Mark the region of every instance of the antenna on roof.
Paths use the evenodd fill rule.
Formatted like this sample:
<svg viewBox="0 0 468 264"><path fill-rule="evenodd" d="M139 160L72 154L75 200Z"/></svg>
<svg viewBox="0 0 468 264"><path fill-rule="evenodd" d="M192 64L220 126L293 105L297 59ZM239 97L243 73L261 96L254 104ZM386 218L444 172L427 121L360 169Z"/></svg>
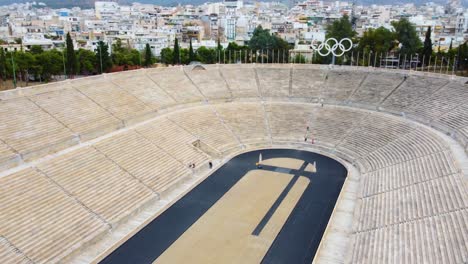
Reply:
<svg viewBox="0 0 468 264"><path fill-rule="evenodd" d="M357 29L356 28L356 20L357 20L355 12L356 0L353 0L351 13L351 17L350 17L353 30Z"/></svg>

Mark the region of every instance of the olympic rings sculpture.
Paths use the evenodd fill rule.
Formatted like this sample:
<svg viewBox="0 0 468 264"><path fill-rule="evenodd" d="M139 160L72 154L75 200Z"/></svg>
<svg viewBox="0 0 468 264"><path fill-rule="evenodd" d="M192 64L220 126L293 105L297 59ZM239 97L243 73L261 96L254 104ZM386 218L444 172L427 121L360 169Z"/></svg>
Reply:
<svg viewBox="0 0 468 264"><path fill-rule="evenodd" d="M329 38L317 46L316 44L312 44L311 47L314 51L316 51L322 56L327 56L331 53L336 57L340 57L344 55L344 53L352 49L353 44L352 40L348 38L345 38L341 39L338 43L337 39L333 38ZM344 42L348 42L349 43L349 47L345 47ZM325 47L326 53L322 53L322 51ZM333 45L330 45L330 41L334 41Z"/></svg>

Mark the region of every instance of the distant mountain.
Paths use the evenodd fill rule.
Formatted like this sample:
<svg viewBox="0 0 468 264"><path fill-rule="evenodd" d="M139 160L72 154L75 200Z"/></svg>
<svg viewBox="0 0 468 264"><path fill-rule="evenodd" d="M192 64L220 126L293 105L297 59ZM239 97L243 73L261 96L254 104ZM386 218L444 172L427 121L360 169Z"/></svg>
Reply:
<svg viewBox="0 0 468 264"><path fill-rule="evenodd" d="M202 4L206 2L218 2L223 0L118 0L116 1L122 4L129 4L133 2L138 2L143 3L154 4L164 6L175 6L179 4L187 4L198 5ZM95 0L36 0L36 2L42 2L46 3L49 7L56 8L61 8L63 7L68 8L76 6L83 8L93 8ZM426 0L401 0L391 1L391 3L387 0L355 0L358 5L362 4L366 5L375 4L395 4L416 3L414 4L419 5L429 2ZM32 0L0 0L0 5L7 5L17 3L32 2ZM448 0L431 0L433 2L441 4L445 4ZM463 6L468 7L468 0L461 0ZM269 0L272 1L277 1L286 3L290 3L290 0ZM345 0L349 2L352 2L352 0ZM267 0L260 0L263 1L269 1Z"/></svg>

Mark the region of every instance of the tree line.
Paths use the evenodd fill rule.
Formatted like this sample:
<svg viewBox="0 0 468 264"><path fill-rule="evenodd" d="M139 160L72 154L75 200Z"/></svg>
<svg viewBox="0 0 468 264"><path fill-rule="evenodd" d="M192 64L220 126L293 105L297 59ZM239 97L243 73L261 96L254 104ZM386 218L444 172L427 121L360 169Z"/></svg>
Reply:
<svg viewBox="0 0 468 264"><path fill-rule="evenodd" d="M451 44L448 50L441 50L439 45L436 52L431 39L432 27L427 29L425 41L421 42L414 25L405 18L392 22L393 30L382 27L367 30L362 37L358 37L351 20L345 15L340 19L333 22L326 29L326 38L334 38L338 40L349 38L355 43L350 51L340 58L333 58L332 54L324 57L315 55L312 59L308 59L302 54L297 54L291 57L289 53L294 47L282 39L259 26L253 33L251 40L244 46L240 46L235 43L231 43L225 48L218 44L216 48L199 47L194 53L191 42L188 49L181 49L176 38L174 47L163 49L161 53L161 62L167 64L187 64L193 61L197 61L208 64L213 63L259 62L268 63L288 62L303 63L317 63L328 64L334 62L340 64L352 63L356 65L368 66L376 64L390 56L397 56L402 65L408 61L414 60L413 57L417 57L417 62L419 67L442 63L451 67L455 66L459 70L464 71L468 70L468 44L467 42L454 49Z"/></svg>
<svg viewBox="0 0 468 264"><path fill-rule="evenodd" d="M326 38L334 38L338 40L349 38L353 40L353 48L342 57L335 58L331 55L323 57L316 56L311 59L300 54L290 57L290 51L295 47L278 36L260 26L255 29L249 42L245 45L239 45L231 41L225 49L221 44L219 40L216 48L199 47L195 52L190 40L189 48L181 48L177 38L172 48L164 48L161 52L159 62L169 65L188 64L195 61L207 64L218 63L235 63L239 62L276 63L288 62L303 63L328 63L361 65L366 66L375 65L389 54L398 54L398 62L403 64L409 58L418 57L417 62L420 67L446 62L447 68L454 67L459 71L466 74L468 70L468 42L463 44L456 48L452 48L452 43L447 51L443 51L439 48L435 51L431 38L432 28L428 28L424 43L419 39L415 27L405 17L392 23L393 31L382 27L375 29L368 29L362 37L358 37L351 20L346 15L335 21L326 28ZM76 75L92 75L110 71L115 66L125 67L138 66L149 66L156 62L148 43L142 52L129 48L118 38L112 46L112 54L110 54L108 45L100 40L97 44L97 48L93 52L85 49L74 50L69 32L66 37L65 49L61 50L54 49L45 51L39 46L32 46L29 51L8 51L0 50L0 76L1 80L14 79L26 81L30 79L48 83L54 76L66 76L71 79Z"/></svg>
<svg viewBox="0 0 468 264"><path fill-rule="evenodd" d="M32 80L44 82L48 82L55 76L64 76L71 78L77 75L92 75L110 71L115 66L149 66L155 62L155 59L148 44L142 52L135 49L125 47L119 38L112 46L112 54L110 54L108 45L102 41L97 42L97 48L93 51L82 49L75 50L73 44L70 34L68 33L66 37L65 49L61 50L55 49L47 50L43 50L41 46L32 46L29 51L20 50L16 51L6 51L0 48L0 78L4 81L8 79L19 80L26 82Z"/></svg>

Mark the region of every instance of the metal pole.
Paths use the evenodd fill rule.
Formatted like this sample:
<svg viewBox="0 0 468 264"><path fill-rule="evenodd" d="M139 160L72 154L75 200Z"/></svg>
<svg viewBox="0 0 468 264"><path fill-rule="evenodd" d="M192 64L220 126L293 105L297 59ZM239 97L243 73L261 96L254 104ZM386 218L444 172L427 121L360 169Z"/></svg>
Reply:
<svg viewBox="0 0 468 264"><path fill-rule="evenodd" d="M98 43L98 45L100 53L100 64L101 74L103 74L103 70L102 57L102 51L100 43Z"/></svg>
<svg viewBox="0 0 468 264"><path fill-rule="evenodd" d="M437 55L435 58L434 68L433 73L437 72L436 71L437 65Z"/></svg>
<svg viewBox="0 0 468 264"><path fill-rule="evenodd" d="M64 50L62 53L63 64L64 72L64 78L67 79L66 67L65 60L64 52L65 52Z"/></svg>
<svg viewBox="0 0 468 264"><path fill-rule="evenodd" d="M385 67L387 70L388 66L388 52L386 54L385 63Z"/></svg>
<svg viewBox="0 0 468 264"><path fill-rule="evenodd" d="M432 58L432 55L430 55L429 60L427 72L431 71L430 70L430 66Z"/></svg>
<svg viewBox="0 0 468 264"><path fill-rule="evenodd" d="M422 70L424 73L425 61L425 53L423 56L422 66Z"/></svg>
<svg viewBox="0 0 468 264"><path fill-rule="evenodd" d="M410 71L414 69L412 69L412 65L414 62L414 54L411 54L410 63Z"/></svg>
<svg viewBox="0 0 468 264"><path fill-rule="evenodd" d="M354 56L353 58L354 55L354 51L352 51L350 63L351 68L353 65Z"/></svg>
<svg viewBox="0 0 468 264"><path fill-rule="evenodd" d="M375 68L376 66L377 56L378 58L377 53L378 55L377 51L374 56L374 63L373 67Z"/></svg>
<svg viewBox="0 0 468 264"><path fill-rule="evenodd" d="M406 70L406 64L407 54L405 54L404 58L404 62L403 69Z"/></svg>
<svg viewBox="0 0 468 264"><path fill-rule="evenodd" d="M359 59L360 51L358 51L357 56L356 66L359 66Z"/></svg>
<svg viewBox="0 0 468 264"><path fill-rule="evenodd" d="M223 64L226 64L226 51L224 48L223 53Z"/></svg>
<svg viewBox="0 0 468 264"><path fill-rule="evenodd" d="M372 66L370 64L372 52L370 52L368 58L368 67Z"/></svg>
<svg viewBox="0 0 468 264"><path fill-rule="evenodd" d="M455 60L459 58L456 56L455 56L453 61L452 70L452 77L454 75L456 63L459 63Z"/></svg>
<svg viewBox="0 0 468 264"><path fill-rule="evenodd" d="M141 68L142 66L142 62L141 51L139 51L139 64ZM141 45L140 46L141 48Z"/></svg>
<svg viewBox="0 0 468 264"><path fill-rule="evenodd" d="M447 62L446 71L446 75L448 75L450 63L450 58L448 58Z"/></svg>
<svg viewBox="0 0 468 264"><path fill-rule="evenodd" d="M398 64L397 68L399 69L400 65L401 55L399 52L398 60Z"/></svg>
<svg viewBox="0 0 468 264"><path fill-rule="evenodd" d="M13 52L11 52L12 67L13 73L13 84L15 89L17 87L17 83L15 69L15 65L13 56Z"/></svg>
<svg viewBox="0 0 468 264"><path fill-rule="evenodd" d="M442 70L443 66L444 57L442 57L441 62L441 64L439 74L442 74Z"/></svg>

